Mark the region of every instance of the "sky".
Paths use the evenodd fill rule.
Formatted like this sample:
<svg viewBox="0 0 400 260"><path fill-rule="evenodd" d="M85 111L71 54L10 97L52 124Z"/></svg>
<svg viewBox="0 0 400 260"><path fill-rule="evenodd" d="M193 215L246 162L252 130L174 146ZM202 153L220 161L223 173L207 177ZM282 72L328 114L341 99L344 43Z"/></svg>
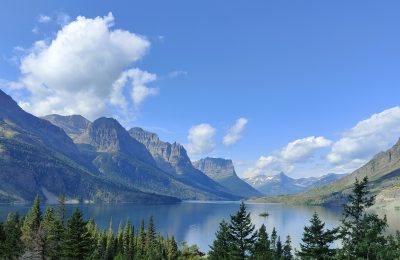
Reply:
<svg viewBox="0 0 400 260"><path fill-rule="evenodd" d="M117 118L125 128L139 126L156 133L165 141L183 143L193 161L208 156L232 159L240 177L249 177L261 174L272 175L282 171L292 177L317 176L331 172L348 173L364 164L375 154L392 146L400 136L400 15L400 2L396 1L221 1L73 1L27 1L16 0L0 2L0 88L10 94L25 110L38 116L54 113L65 115L80 114L91 120L104 116Z"/></svg>

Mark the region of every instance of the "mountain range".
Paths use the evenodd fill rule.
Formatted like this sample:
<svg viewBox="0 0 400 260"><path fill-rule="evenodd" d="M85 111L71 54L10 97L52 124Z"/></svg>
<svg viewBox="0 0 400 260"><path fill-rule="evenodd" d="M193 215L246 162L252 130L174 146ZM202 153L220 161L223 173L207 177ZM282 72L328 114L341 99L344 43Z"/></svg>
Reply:
<svg viewBox="0 0 400 260"><path fill-rule="evenodd" d="M289 194L295 194L303 192L308 190L314 187L317 187L331 182L339 179L345 176L347 174L336 174L332 173L318 177L311 177L295 179L288 176L282 172L279 174L270 176L264 175L259 175L251 177L244 179L247 183L259 191L263 194L267 196L273 196Z"/></svg>
<svg viewBox="0 0 400 260"><path fill-rule="evenodd" d="M292 204L329 205L341 206L345 201L356 179L360 180L367 176L369 180L369 189L376 197L377 205L385 205L396 202L400 199L400 139L395 145L386 151L378 153L368 162L360 168L348 175L340 179L299 194L256 199L256 201L269 202L280 202Z"/></svg>
<svg viewBox="0 0 400 260"><path fill-rule="evenodd" d="M0 202L22 202L31 201L36 194L48 201L54 201L63 192L68 198L82 201L167 203L182 200L238 200L244 197L216 182L193 166L183 146L176 143L172 144L162 141L154 134L135 127L128 132L116 119L102 117L92 122L79 115L66 116L52 115L38 118L22 110L12 98L0 90Z"/></svg>

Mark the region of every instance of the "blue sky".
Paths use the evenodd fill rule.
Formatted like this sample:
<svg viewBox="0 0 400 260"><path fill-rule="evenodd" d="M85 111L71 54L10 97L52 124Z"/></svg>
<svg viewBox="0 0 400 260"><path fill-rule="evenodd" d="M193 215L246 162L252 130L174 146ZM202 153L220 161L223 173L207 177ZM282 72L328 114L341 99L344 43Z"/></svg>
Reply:
<svg viewBox="0 0 400 260"><path fill-rule="evenodd" d="M163 140L182 142L189 150L193 160L209 155L233 159L240 175L273 174L282 170L294 177L318 175L334 171L339 173L351 171L364 163L376 153L393 145L400 136L399 82L400 52L400 3L396 1L215 1L37 1L10 1L0 3L0 70L1 88L12 95L27 110L37 115L52 113L80 113L92 120L101 115L118 117L126 127L141 126L159 134ZM223 141L230 128L231 133L224 145ZM118 79L120 88L114 86Z"/></svg>

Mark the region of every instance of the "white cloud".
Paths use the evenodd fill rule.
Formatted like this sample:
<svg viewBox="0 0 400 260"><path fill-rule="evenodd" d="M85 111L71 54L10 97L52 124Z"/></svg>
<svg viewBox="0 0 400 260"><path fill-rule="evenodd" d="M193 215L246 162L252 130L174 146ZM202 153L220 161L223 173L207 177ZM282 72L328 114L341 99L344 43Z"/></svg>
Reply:
<svg viewBox="0 0 400 260"><path fill-rule="evenodd" d="M145 85L157 79L155 75L132 67L134 63L143 57L147 52L151 43L145 38L125 30L113 29L114 23L114 16L110 13L106 16L92 19L80 16L70 23L66 24L57 34L51 42L37 41L27 55L22 57L20 66L21 74L20 81L31 94L26 100L19 100L24 103L23 108L37 115L43 115L52 113L67 114L81 114L92 119L105 114L108 106L121 107L125 111L130 108L134 109L148 97L157 93L157 88L149 88ZM67 22L69 17L63 13L57 18L63 22ZM130 99L124 96L124 92L131 93ZM132 83L129 87L128 82Z"/></svg>
<svg viewBox="0 0 400 260"><path fill-rule="evenodd" d="M199 124L189 129L188 139L189 143L187 146L188 152L193 155L199 155L208 153L212 151L215 147L214 137L217 130L208 124Z"/></svg>
<svg viewBox="0 0 400 260"><path fill-rule="evenodd" d="M228 133L224 136L223 140L223 144L226 146L230 146L236 143L241 137L242 132L248 122L249 121L245 118L239 118L236 122L234 126L231 127L228 131Z"/></svg>
<svg viewBox="0 0 400 260"><path fill-rule="evenodd" d="M312 136L306 138L300 139L290 142L287 146L282 149L281 154L282 159L288 162L298 162L306 159L310 157L313 153L315 151L321 148L327 147L331 145L331 141L321 136L319 137Z"/></svg>
<svg viewBox="0 0 400 260"><path fill-rule="evenodd" d="M284 147L271 155L267 156L261 156L256 163L254 167L251 167L245 171L244 176L249 177L254 176L262 174L272 175L281 172L291 172L295 168L296 164L301 164L306 162L320 149L330 146L332 142L329 140L321 136L318 137L313 136L305 138L299 139L289 143Z"/></svg>
<svg viewBox="0 0 400 260"><path fill-rule="evenodd" d="M343 133L342 138L333 144L331 152L327 156L328 161L336 165L341 164L345 164L359 162L359 166L368 159L369 159L374 155L379 152L387 149L394 144L400 135L400 107L397 106L373 115L369 118L359 122L351 129Z"/></svg>
<svg viewBox="0 0 400 260"><path fill-rule="evenodd" d="M51 17L44 15L39 15L38 20L39 23L48 23L52 20Z"/></svg>

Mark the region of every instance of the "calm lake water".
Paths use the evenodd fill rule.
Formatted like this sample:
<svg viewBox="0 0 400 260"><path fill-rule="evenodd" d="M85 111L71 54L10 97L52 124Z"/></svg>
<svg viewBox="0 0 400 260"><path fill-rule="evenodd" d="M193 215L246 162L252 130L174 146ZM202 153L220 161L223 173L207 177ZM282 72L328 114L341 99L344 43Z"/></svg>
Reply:
<svg viewBox="0 0 400 260"><path fill-rule="evenodd" d="M182 203L170 205L146 205L128 204L106 205L67 205L67 213L71 214L76 207L81 207L85 217L93 217L98 225L102 228L107 229L112 218L114 230L117 230L120 220L124 223L128 217L137 229L142 218L146 220L152 215L154 219L157 231L163 234L174 235L177 241L185 241L191 244L197 244L203 252L209 251L209 246L215 238L215 234L222 219L229 220L230 215L235 213L239 207L239 202L182 202ZM320 207L302 206L292 206L280 204L247 203L247 208L251 213L252 222L259 228L264 223L267 227L269 234L275 226L283 241L288 234L292 239L293 247L298 247L302 234L304 225L308 225L309 220L314 212L317 212L326 224L327 228L337 226L340 222L341 216L341 209L336 209ZM29 209L30 205L0 205L0 220L4 221L8 212L18 210L21 214L25 214ZM390 211L380 212L383 214L387 214L391 231L392 230L400 229L400 211ZM258 215L266 210L271 215L265 218Z"/></svg>

